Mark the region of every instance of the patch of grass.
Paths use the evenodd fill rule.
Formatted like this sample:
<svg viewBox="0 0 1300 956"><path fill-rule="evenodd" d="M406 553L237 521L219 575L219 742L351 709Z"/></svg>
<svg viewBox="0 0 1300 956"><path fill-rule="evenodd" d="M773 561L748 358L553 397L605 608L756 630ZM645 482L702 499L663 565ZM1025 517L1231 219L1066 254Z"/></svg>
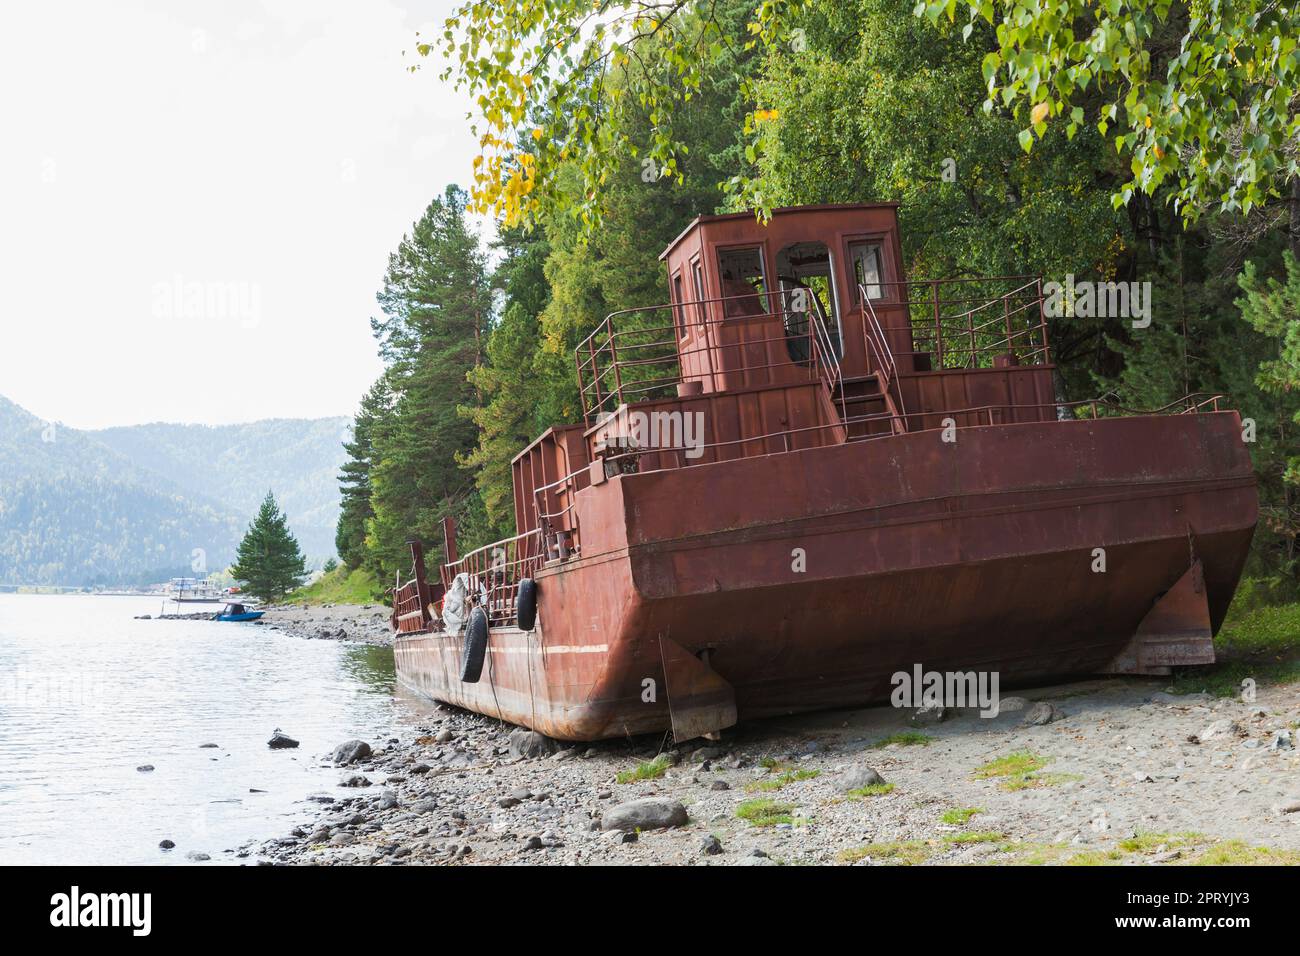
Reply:
<svg viewBox="0 0 1300 956"><path fill-rule="evenodd" d="M1046 758L1027 750L1021 750L996 759L977 767L973 774L975 779L998 779L1000 788L1011 791L1053 786L1080 779L1079 775L1062 773L1044 774L1037 773L1050 762L1051 758Z"/></svg>
<svg viewBox="0 0 1300 956"><path fill-rule="evenodd" d="M380 590L377 579L365 569L350 570L345 566L341 566L332 571L325 573L313 583L290 593L283 598L283 603L320 604L351 604L360 605L374 603Z"/></svg>
<svg viewBox="0 0 1300 956"><path fill-rule="evenodd" d="M1124 858L1124 853L1117 849L1083 849L1071 844L1028 841L1005 843L998 848L1010 855L993 862L1012 865L1035 866L1060 865L1089 866L1116 863Z"/></svg>
<svg viewBox="0 0 1300 956"><path fill-rule="evenodd" d="M616 779L619 784L626 784L646 780L661 778L672 764L666 759L659 757L652 761L640 763L635 769L620 772L616 775Z"/></svg>
<svg viewBox="0 0 1300 956"><path fill-rule="evenodd" d="M1243 680L1249 678L1260 684L1288 683L1300 680L1300 602L1238 611L1236 603L1214 643L1221 663L1180 670L1169 689L1173 694L1203 693L1218 697L1234 697L1240 694Z"/></svg>
<svg viewBox="0 0 1300 956"><path fill-rule="evenodd" d="M771 791L776 791L791 783L818 777L822 771L805 769L796 771L788 771L781 773L776 779L755 781L745 786L746 792Z"/></svg>
<svg viewBox="0 0 1300 956"><path fill-rule="evenodd" d="M792 812L795 808L794 804L782 803L766 797L743 802L736 808L735 815L739 818L745 820L755 827L764 827L793 822Z"/></svg>
<svg viewBox="0 0 1300 956"><path fill-rule="evenodd" d="M1181 669L1168 689L1173 694L1205 693L1213 697L1226 698L1236 697L1241 693L1244 679L1252 679L1259 685L1273 685L1300 681L1300 660L1279 660L1260 657L1251 660L1235 659L1217 664Z"/></svg>
<svg viewBox="0 0 1300 956"><path fill-rule="evenodd" d="M1260 607L1250 611L1229 616L1215 641L1223 650L1241 654L1275 653L1287 650L1300 650L1300 602L1281 605Z"/></svg>
<svg viewBox="0 0 1300 956"><path fill-rule="evenodd" d="M860 788L856 788L847 792L846 796L852 798L866 798L884 795L891 793L895 788L895 784L891 783L883 783L868 785Z"/></svg>
<svg viewBox="0 0 1300 956"><path fill-rule="evenodd" d="M881 749L893 744L904 746L927 746L932 742L932 738L925 734L915 731L900 731L870 745L870 749Z"/></svg>
<svg viewBox="0 0 1300 956"><path fill-rule="evenodd" d="M955 844L968 844L992 842L996 842L1003 839L1003 833L995 831L965 831L960 833L946 836L944 841Z"/></svg>
<svg viewBox="0 0 1300 956"><path fill-rule="evenodd" d="M1132 837L1120 841L1118 847L1128 853L1152 853L1162 847L1166 850L1182 849L1211 842L1211 838L1195 832L1186 832L1176 834L1140 831Z"/></svg>
<svg viewBox="0 0 1300 956"><path fill-rule="evenodd" d="M1126 864L1138 861L1162 847L1183 852L1183 856L1175 862L1186 865L1300 865L1300 851L1256 846L1237 840L1218 841L1204 834L1194 832L1172 833L1141 832L1110 847L1083 848L1064 843L1009 843L999 847L1011 855L992 862L1020 865L1054 865L1087 866Z"/></svg>
<svg viewBox="0 0 1300 956"><path fill-rule="evenodd" d="M1238 865L1292 866L1300 864L1300 851L1276 849L1259 846L1251 846L1239 840L1228 840L1210 847L1187 862L1193 865L1206 865L1215 866Z"/></svg>
<svg viewBox="0 0 1300 956"><path fill-rule="evenodd" d="M976 768L974 775L977 779L983 779L1023 775L1040 769L1046 765L1048 760L1028 750L1021 750L992 760Z"/></svg>
<svg viewBox="0 0 1300 956"><path fill-rule="evenodd" d="M974 816L982 811L982 808L954 808L944 812L940 818L942 823L953 825L962 825L966 823Z"/></svg>
<svg viewBox="0 0 1300 956"><path fill-rule="evenodd" d="M1124 853L1116 848L1111 850L1088 850L1075 854L1064 860L1064 865L1073 866L1097 866L1108 865L1124 860Z"/></svg>
<svg viewBox="0 0 1300 956"><path fill-rule="evenodd" d="M1013 855L1006 862L1016 865L1041 866L1059 863L1064 854L1072 849L1069 845L1060 843L1044 843L1032 842L1016 842L1003 845L1001 849Z"/></svg>
<svg viewBox="0 0 1300 956"><path fill-rule="evenodd" d="M841 851L838 855L838 859L844 862L853 863L869 857L874 860L887 860L903 865L918 865L926 862L930 855L930 847L925 841L916 841L873 843Z"/></svg>
<svg viewBox="0 0 1300 956"><path fill-rule="evenodd" d="M1028 789L1051 787L1082 779L1082 775L1069 773L1031 773L1017 778L1012 778L1002 781L999 785L1002 789L1012 792Z"/></svg>

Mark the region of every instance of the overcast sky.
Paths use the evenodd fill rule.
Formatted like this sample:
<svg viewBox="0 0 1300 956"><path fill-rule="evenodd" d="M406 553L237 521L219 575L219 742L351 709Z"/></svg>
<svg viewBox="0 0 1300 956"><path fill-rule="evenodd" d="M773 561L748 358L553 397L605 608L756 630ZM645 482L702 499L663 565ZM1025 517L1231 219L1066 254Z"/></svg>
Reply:
<svg viewBox="0 0 1300 956"><path fill-rule="evenodd" d="M71 2L6 6L0 43L0 393L41 417L84 428L158 421L225 423L267 418L350 414L380 369L368 323L389 253L429 201L450 182L466 183L474 148L464 118L467 101L438 82L436 63L410 75L415 31L439 21L451 0L251 0Z"/></svg>

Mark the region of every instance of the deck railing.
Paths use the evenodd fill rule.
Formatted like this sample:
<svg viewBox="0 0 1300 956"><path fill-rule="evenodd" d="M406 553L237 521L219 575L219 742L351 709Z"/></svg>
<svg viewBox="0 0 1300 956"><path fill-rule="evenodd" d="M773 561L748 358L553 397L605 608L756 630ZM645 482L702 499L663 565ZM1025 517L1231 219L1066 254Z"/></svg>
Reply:
<svg viewBox="0 0 1300 956"><path fill-rule="evenodd" d="M775 380L825 380L834 390L839 380L839 351L835 344L837 336L827 326L809 300L806 312L771 306L790 306L791 290L779 292L745 294L616 311L607 316L575 350L575 362L585 422L590 424L603 413L612 413L622 404L675 396L676 386L684 380L683 366L696 365L714 375L723 364L718 356L728 352L751 356L758 348L767 358L760 362L748 361L735 371L768 373ZM774 323L782 332L724 341L720 330ZM718 318L704 314L705 306L725 311L729 302L749 306L758 301L767 312ZM790 350L803 349L807 357L794 358Z"/></svg>
<svg viewBox="0 0 1300 956"><path fill-rule="evenodd" d="M783 289L621 310L608 315L575 350L575 362L585 421L589 424L603 412L613 412L621 404L672 396L686 374L708 378L726 363L718 360L724 352L743 357L738 373L764 373L784 381L823 379L834 392L839 387L842 328L834 328L820 315L810 289L804 311L791 308L797 290ZM863 337L876 368L896 382L901 359L904 371L983 368L999 364L1029 365L1050 363L1042 280L1036 276L1004 276L1000 277L875 283L858 289ZM765 324L783 331L749 337L723 336L721 329L741 329L748 324ZM759 314L716 317L731 304L767 310Z"/></svg>
<svg viewBox="0 0 1300 956"><path fill-rule="evenodd" d="M1025 365L1051 364L1042 279L1034 276L1003 276L939 280L917 280L873 283L874 296L868 299L863 291L861 301L869 303L875 314L883 316L882 333L907 333L912 343L911 351L895 349L897 356L909 355L909 365L918 371L993 367L1000 360L1006 364ZM895 343L905 336L895 335Z"/></svg>
<svg viewBox="0 0 1300 956"><path fill-rule="evenodd" d="M404 583L399 578L391 592L393 596L392 622L399 633L418 633L429 629L442 630L444 626L440 618L445 593L460 574L466 574L468 589L467 608L483 607L492 625L508 625L515 621L519 581L527 577L533 577L544 562L540 533L535 530L490 544L470 552L456 561L441 565L439 571L440 585L435 592L424 579L422 547L416 542L412 547L415 563L412 578Z"/></svg>
<svg viewBox="0 0 1300 956"><path fill-rule="evenodd" d="M926 419L940 420L951 418L955 428L978 427L1013 423L1013 416L1026 410L1053 411L1051 417L1041 417L1038 421L1058 419L1093 419L1139 415L1189 414L1220 411L1219 403L1227 399L1223 393L1193 393L1157 409L1133 409L1122 406L1104 397L1065 403L1012 403L990 404L933 412L879 412L850 417L843 422L831 422L785 429L758 436L708 443L699 446L659 447L631 449L605 457L606 462L633 461L645 455L674 455L675 467L686 467L695 463L708 463L714 459L699 454L700 450L720 449L770 440L786 439L785 451L792 450L788 441L791 436L832 429L843 429L850 425L897 421L903 423L907 432L942 430L946 425L934 424L923 428ZM899 432L884 432L864 434L849 440L853 442L888 438ZM636 467L623 467L621 471L635 473Z"/></svg>
<svg viewBox="0 0 1300 956"><path fill-rule="evenodd" d="M524 578L533 578L545 559L540 531L534 530L517 536L501 540L474 550L455 561L440 566L440 577L444 588L450 589L456 577L463 573L468 577L469 605L483 607L494 626L514 623L519 582Z"/></svg>
<svg viewBox="0 0 1300 956"><path fill-rule="evenodd" d="M393 593L393 612L392 619L399 633L416 633L426 629L425 612L419 580L413 579L405 583L398 581Z"/></svg>

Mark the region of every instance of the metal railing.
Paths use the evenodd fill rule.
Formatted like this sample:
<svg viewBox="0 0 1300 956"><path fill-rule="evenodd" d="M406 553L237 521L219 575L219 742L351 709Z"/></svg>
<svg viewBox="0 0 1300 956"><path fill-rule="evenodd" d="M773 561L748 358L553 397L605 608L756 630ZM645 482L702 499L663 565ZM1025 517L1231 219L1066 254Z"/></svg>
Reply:
<svg viewBox="0 0 1300 956"><path fill-rule="evenodd" d="M940 430L946 426L940 424L925 428L912 428L911 423L916 420L953 418L953 427L978 427L1014 424L1015 413L1028 410L1043 411L1051 410L1053 414L1021 423L1060 421L1060 412L1068 410L1077 413L1064 420L1170 414L1190 414L1220 411L1219 402L1228 398L1223 393L1192 393L1156 409L1133 409L1122 406L1104 397L1066 403L1000 403L924 412L880 412L854 416L842 422L830 422L781 430L763 435L702 444L702 446L656 447L628 450L605 458L610 462L649 455L674 454L678 467L688 467L691 463L708 464L710 460L697 454L687 458L686 453L788 438L794 435L831 429L843 429L853 424L901 420L910 433ZM900 432L882 432L864 435L851 441L867 441L893 437ZM635 473L637 468L625 468L624 472ZM784 451L792 451L787 440Z"/></svg>
<svg viewBox="0 0 1300 956"><path fill-rule="evenodd" d="M823 380L834 389L839 380L839 357L832 334L810 301L807 311L771 310L772 299L784 307L792 290L767 293L758 292L613 311L575 348L575 362L584 417L588 424L603 413L613 412L622 404L676 396L676 386L685 379L684 367L695 365L715 384L718 374L765 373L775 381ZM758 301L769 312L713 318L704 312L706 305L725 309L730 302L747 305ZM755 348L763 350L765 361L746 361L729 369L717 358L729 352L749 358ZM782 331L744 338L741 334L766 323ZM803 331L793 331L788 323L791 318L807 326ZM724 328L739 337L723 342L720 332ZM798 358L792 344L806 348L807 358Z"/></svg>
<svg viewBox="0 0 1300 956"><path fill-rule="evenodd" d="M906 411L901 388L896 387L897 375L897 367L892 348L884 332L871 299L867 294L864 284L859 284L858 288L863 339L871 353L873 365L877 372L880 391L886 402L892 403L895 409L900 412Z"/></svg>
<svg viewBox="0 0 1300 956"><path fill-rule="evenodd" d="M791 309L793 288L619 310L608 315L575 349L575 363L585 422L626 403L672 396L686 375L710 379L716 392L718 372L729 364L717 359L729 352L742 358L725 373L766 373L772 380L825 380L834 393L842 381L836 337L812 300L816 294L809 288L806 310ZM863 337L876 369L897 382L899 358L908 357L905 371L935 371L992 367L998 360L1015 365L1050 364L1042 278L1026 276L996 277L873 283L873 298L859 285ZM757 314L711 315L714 310L725 312L730 304L767 310ZM771 326L762 334L746 338L750 325Z"/></svg>
<svg viewBox="0 0 1300 956"><path fill-rule="evenodd" d="M514 623L519 582L524 578L533 577L545 561L539 530L532 530L516 536L491 543L468 553L454 562L441 564L440 576L443 587L449 589L457 576L463 573L468 577L469 605L483 607L494 626Z"/></svg>
<svg viewBox="0 0 1300 956"><path fill-rule="evenodd" d="M895 354L911 356L910 366L920 372L992 367L998 357L1017 365L1051 364L1042 279L1034 276L1001 276L939 280L916 280L874 283L878 295L870 300L863 289L862 301L870 305L874 314L886 313L888 320L880 326L882 335L889 332L905 333L911 343L911 351L895 348Z"/></svg>
<svg viewBox="0 0 1300 956"><path fill-rule="evenodd" d="M399 581L393 591L393 612L392 619L399 633L416 633L425 630L425 613L419 580L413 579L403 584Z"/></svg>

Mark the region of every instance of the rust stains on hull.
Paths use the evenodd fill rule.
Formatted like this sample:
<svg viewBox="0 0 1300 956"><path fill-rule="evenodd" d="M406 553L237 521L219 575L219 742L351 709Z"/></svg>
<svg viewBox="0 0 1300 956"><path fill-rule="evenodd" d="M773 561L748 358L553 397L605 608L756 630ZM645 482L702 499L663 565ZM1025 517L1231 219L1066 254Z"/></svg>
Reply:
<svg viewBox="0 0 1300 956"><path fill-rule="evenodd" d="M1003 687L1105 671L1124 652L1155 605L1200 560L1208 621L1217 630L1239 577L1257 518L1255 482L1235 412L965 428L951 445L926 432L683 468L617 476L576 494L583 531L583 556L553 563L537 574L539 623L533 633L493 626L483 676L475 685L459 681L461 638L435 633L399 635L394 648L402 683L426 695L572 741L646 732L706 730L696 702L740 719L885 700L893 673L920 664L935 670L997 670ZM702 661L708 673L685 669L665 641Z"/></svg>

